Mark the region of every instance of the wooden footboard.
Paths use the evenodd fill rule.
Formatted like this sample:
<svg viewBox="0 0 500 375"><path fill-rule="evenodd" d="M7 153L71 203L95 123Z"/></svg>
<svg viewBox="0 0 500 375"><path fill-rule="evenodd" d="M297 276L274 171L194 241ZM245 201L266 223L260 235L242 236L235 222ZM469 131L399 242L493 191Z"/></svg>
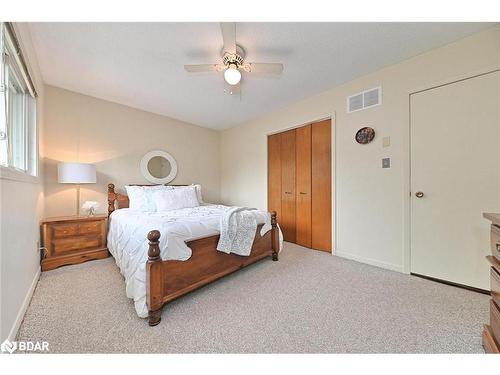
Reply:
<svg viewBox="0 0 500 375"><path fill-rule="evenodd" d="M185 242L192 250L192 257L186 261L161 260L159 244L160 238L160 231L154 230L148 233L149 246L146 270L147 296L147 304L149 312L149 326L158 325L161 319L161 310L164 304L248 265L270 256L274 261L278 261L279 241L279 232L276 219L276 212L271 212L272 229L263 236L259 235L262 225L258 225L250 256L241 256L233 254L226 254L216 250L219 235L211 236Z"/></svg>

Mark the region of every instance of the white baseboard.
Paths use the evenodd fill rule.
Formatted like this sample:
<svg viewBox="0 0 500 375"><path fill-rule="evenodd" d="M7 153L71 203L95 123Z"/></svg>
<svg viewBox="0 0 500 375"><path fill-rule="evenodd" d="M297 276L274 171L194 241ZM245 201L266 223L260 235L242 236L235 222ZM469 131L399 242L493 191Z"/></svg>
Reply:
<svg viewBox="0 0 500 375"><path fill-rule="evenodd" d="M17 334L31 300L35 289L41 274L41 270L39 267L29 288L21 306L18 313L13 325L7 338L11 341L15 341Z"/></svg>
<svg viewBox="0 0 500 375"><path fill-rule="evenodd" d="M404 269L402 265L399 265L380 261L351 254L344 252L339 251L335 251L335 255L344 258L367 264L386 269L398 272L404 273Z"/></svg>

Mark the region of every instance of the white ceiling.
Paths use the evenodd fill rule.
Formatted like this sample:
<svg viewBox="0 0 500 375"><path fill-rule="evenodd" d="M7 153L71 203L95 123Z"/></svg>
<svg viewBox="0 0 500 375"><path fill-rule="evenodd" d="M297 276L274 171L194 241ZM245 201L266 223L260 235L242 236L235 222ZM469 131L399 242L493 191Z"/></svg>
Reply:
<svg viewBox="0 0 500 375"><path fill-rule="evenodd" d="M171 117L202 126L218 129L228 128L258 117L298 100L321 92L354 78L451 42L492 26L492 24L480 23L236 23L236 40L247 52L247 62L281 62L286 66L281 78L266 79L247 74L243 76L241 98L224 94L222 73L208 73L190 74L183 70L183 64L219 63L222 39L218 23L31 23L30 28L44 81L48 84Z"/></svg>

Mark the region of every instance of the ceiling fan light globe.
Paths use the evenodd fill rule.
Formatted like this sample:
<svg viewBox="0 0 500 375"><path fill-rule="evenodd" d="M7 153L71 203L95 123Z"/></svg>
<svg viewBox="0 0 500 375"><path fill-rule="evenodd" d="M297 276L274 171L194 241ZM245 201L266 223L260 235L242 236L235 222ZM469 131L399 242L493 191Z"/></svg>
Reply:
<svg viewBox="0 0 500 375"><path fill-rule="evenodd" d="M225 70L224 74L224 78L229 85L235 85L239 83L241 79L241 73L238 69L233 67L230 67Z"/></svg>

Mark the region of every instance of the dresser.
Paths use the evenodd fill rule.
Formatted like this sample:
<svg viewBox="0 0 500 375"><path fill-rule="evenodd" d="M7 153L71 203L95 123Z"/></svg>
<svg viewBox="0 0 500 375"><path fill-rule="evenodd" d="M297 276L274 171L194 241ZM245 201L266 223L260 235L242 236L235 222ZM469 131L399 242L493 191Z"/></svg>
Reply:
<svg viewBox="0 0 500 375"><path fill-rule="evenodd" d="M500 353L500 214L484 213L483 216L487 219L491 221L491 230L490 234L492 255L488 256L487 258L491 265L490 272L491 297L489 305L490 311L490 322L484 326L483 335L483 344L484 348L487 353Z"/></svg>
<svg viewBox="0 0 500 375"><path fill-rule="evenodd" d="M65 265L81 263L89 260L107 258L109 255L106 242L107 226L107 215L98 215L94 216L72 216L48 218L41 221L41 239L43 251L42 259L41 263L42 271L50 270Z"/></svg>

